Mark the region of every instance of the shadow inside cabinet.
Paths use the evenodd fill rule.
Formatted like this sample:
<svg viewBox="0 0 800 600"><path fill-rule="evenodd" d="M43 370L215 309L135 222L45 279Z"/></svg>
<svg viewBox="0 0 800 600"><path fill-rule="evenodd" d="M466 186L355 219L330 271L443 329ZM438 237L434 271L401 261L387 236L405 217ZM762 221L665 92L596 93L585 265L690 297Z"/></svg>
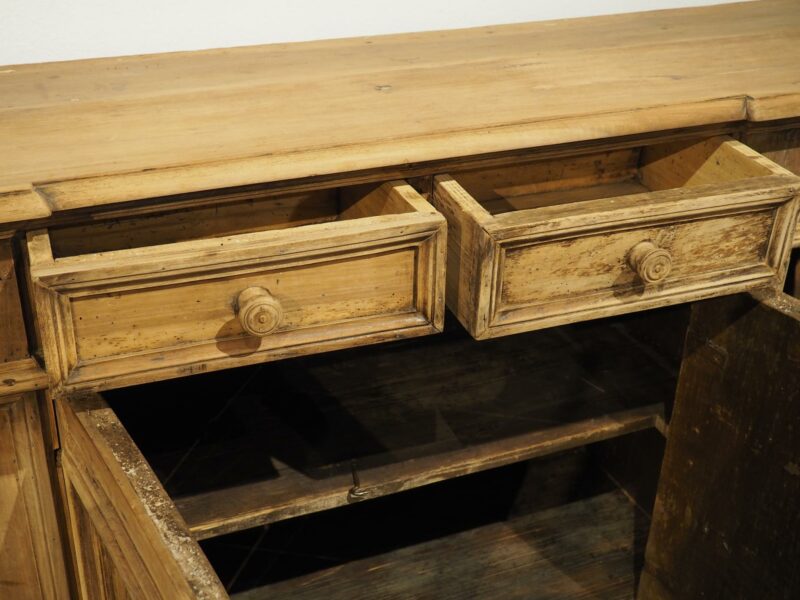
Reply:
<svg viewBox="0 0 800 600"><path fill-rule="evenodd" d="M451 318L442 335L301 358L105 392L105 398L146 458L230 592L249 598L351 596L369 588L382 597L488 597L530 597L530 585L542 590L537 598L564 597L584 589L601 598L633 598L663 449L663 415L669 412L680 362L686 306L476 342Z"/></svg>

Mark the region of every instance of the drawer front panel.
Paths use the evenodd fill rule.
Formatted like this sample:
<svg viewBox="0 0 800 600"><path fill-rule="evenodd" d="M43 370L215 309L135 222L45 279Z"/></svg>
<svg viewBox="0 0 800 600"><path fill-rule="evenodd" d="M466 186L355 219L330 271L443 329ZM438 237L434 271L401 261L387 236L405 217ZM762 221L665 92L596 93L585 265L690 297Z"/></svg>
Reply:
<svg viewBox="0 0 800 600"><path fill-rule="evenodd" d="M74 298L71 303L78 356L85 361L156 348L164 348L218 339L217 347L230 354L247 353L274 344L277 335L285 345L292 345L292 333L319 326L329 326L371 317L414 312L416 253L413 247L363 256L346 256L316 264L279 267L275 269L241 275L230 275L188 283ZM239 293L252 286L263 287L278 299L283 309L283 317L276 331L262 338L254 337L244 331L237 317L236 300Z"/></svg>
<svg viewBox="0 0 800 600"><path fill-rule="evenodd" d="M530 304L540 304L542 315L560 311L559 302L580 295L604 294L610 302L634 301L641 298L667 294L673 289L690 285L700 288L707 284L713 285L714 273L721 278L732 278L741 273L762 274L771 272L766 263L766 252L775 215L774 209L719 218L669 224L662 226L599 234L565 240L518 246L505 249L502 266L502 281L497 310L502 311ZM651 241L668 252L671 260L671 272L661 284L645 285L629 263L630 251L642 241Z"/></svg>

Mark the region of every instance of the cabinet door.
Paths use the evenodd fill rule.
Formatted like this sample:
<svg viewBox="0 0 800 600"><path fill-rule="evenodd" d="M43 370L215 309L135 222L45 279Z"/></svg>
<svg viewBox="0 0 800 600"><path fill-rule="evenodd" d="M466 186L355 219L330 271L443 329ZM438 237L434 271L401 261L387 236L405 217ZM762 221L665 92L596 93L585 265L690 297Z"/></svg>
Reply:
<svg viewBox="0 0 800 600"><path fill-rule="evenodd" d="M72 555L80 597L87 600L133 598L176 600L190 598L227 598L226 594L216 575L158 480L111 410L98 396L91 395L58 400L57 411L62 446L61 457L63 488L67 506Z"/></svg>
<svg viewBox="0 0 800 600"><path fill-rule="evenodd" d="M0 598L29 599L68 598L68 589L44 444L39 407L34 393L0 397Z"/></svg>
<svg viewBox="0 0 800 600"><path fill-rule="evenodd" d="M800 598L800 453L800 301L784 294L764 294L734 296L695 304L692 313L656 501L640 588L640 599L724 598Z"/></svg>

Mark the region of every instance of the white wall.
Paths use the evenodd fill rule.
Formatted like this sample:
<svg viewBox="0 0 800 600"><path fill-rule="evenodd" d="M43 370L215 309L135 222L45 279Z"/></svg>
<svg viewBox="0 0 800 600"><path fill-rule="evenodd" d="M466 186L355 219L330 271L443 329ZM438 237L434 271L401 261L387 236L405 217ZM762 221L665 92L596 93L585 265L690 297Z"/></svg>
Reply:
<svg viewBox="0 0 800 600"><path fill-rule="evenodd" d="M231 46L473 26L723 3L733 0L337 0L82 0L0 0L0 65Z"/></svg>

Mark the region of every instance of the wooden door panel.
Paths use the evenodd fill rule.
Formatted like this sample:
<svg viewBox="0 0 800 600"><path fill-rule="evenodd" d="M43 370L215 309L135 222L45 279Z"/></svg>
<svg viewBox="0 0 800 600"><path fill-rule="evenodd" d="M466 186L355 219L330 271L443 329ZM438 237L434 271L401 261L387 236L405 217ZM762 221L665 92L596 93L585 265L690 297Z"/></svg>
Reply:
<svg viewBox="0 0 800 600"><path fill-rule="evenodd" d="M733 296L694 304L657 496L640 589L641 599L727 598L800 598L800 393L800 302L789 295L766 293Z"/></svg>
<svg viewBox="0 0 800 600"><path fill-rule="evenodd" d="M64 493L67 503L71 545L80 595L87 600L99 598L198 599L227 598L224 588L158 480L111 410L98 395L62 399L57 403L62 445L62 468Z"/></svg>

